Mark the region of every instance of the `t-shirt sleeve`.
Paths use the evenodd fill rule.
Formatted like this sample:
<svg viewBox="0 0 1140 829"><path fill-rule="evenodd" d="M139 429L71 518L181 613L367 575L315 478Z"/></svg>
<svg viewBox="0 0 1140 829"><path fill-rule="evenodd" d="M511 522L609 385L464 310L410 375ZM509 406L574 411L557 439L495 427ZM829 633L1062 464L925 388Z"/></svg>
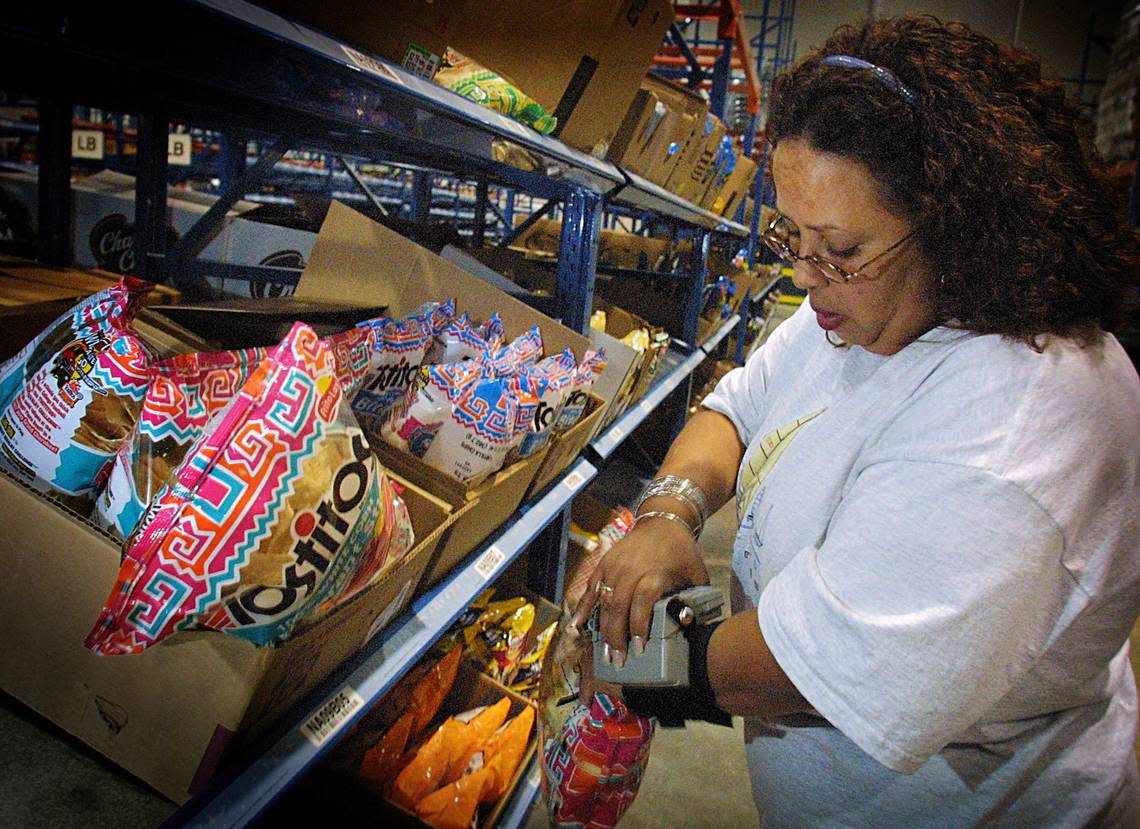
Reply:
<svg viewBox="0 0 1140 829"><path fill-rule="evenodd" d="M803 325L806 301L795 314L775 329L767 340L748 360L744 366L728 372L702 402L702 407L725 415L734 425L743 444L747 446L759 428L767 410L768 396L781 368L785 364Z"/></svg>
<svg viewBox="0 0 1140 829"><path fill-rule="evenodd" d="M1056 524L1020 487L984 470L944 462L893 460L874 464L861 472L837 510L821 546L802 549L766 587L758 604L758 620L769 648L794 684L817 711L876 760L896 771L910 773L981 718L1024 675L1042 649L1071 585L1061 564L1063 538Z"/></svg>

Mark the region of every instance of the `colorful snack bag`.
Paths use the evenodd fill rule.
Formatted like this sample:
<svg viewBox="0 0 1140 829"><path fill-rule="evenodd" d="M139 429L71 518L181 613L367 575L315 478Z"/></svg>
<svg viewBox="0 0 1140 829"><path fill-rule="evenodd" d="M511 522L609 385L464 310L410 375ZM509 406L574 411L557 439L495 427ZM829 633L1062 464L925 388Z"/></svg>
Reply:
<svg viewBox="0 0 1140 829"><path fill-rule="evenodd" d="M491 678L504 684L512 682L526 649L535 618L535 606L528 602L507 617L495 628L488 631L484 634L489 657L485 665L485 671Z"/></svg>
<svg viewBox="0 0 1140 829"><path fill-rule="evenodd" d="M545 134L551 133L557 125L557 119L551 115L536 101L498 75L449 48L445 54L445 65L434 75L435 82L483 106L500 112Z"/></svg>
<svg viewBox="0 0 1140 829"><path fill-rule="evenodd" d="M555 621L543 629L535 639L535 642L519 662L517 672L507 686L512 690L523 695L532 696L537 693L541 679L543 661L559 624Z"/></svg>
<svg viewBox="0 0 1140 829"><path fill-rule="evenodd" d="M507 381L487 374L479 361L471 361L426 367L418 382L392 411L388 420L381 430L382 439L400 449L422 458L425 463L461 481L475 484L501 468L515 436L519 398Z"/></svg>
<svg viewBox="0 0 1140 829"><path fill-rule="evenodd" d="M479 330L480 335L485 342L490 342L496 340L502 340L505 335L505 329L500 314L495 311L488 320L483 323Z"/></svg>
<svg viewBox="0 0 1140 829"><path fill-rule="evenodd" d="M178 355L152 364L151 380L136 425L116 454L105 486L96 501L92 520L103 528L124 538L134 529L146 508L166 483L191 446L204 432L210 419L233 399L266 354L265 348L252 348L238 351Z"/></svg>
<svg viewBox="0 0 1140 829"><path fill-rule="evenodd" d="M554 426L554 433L561 433L572 427L583 415L588 399L588 393L595 381L605 369L607 362L604 348L588 350L576 370L568 391L566 401Z"/></svg>
<svg viewBox="0 0 1140 829"><path fill-rule="evenodd" d="M402 320L379 319L361 323L361 327L369 327L375 334L375 347L366 376L359 391L352 400L352 408L356 413L378 419L383 417L413 384L433 340L431 314L421 314Z"/></svg>
<svg viewBox="0 0 1140 829"><path fill-rule="evenodd" d="M646 767L654 728L653 720L631 714L623 703L600 692L595 694L590 708L579 703L566 721L558 738L547 740L543 748L543 790L552 827L584 827L588 829L612 829L635 799Z"/></svg>
<svg viewBox="0 0 1140 829"><path fill-rule="evenodd" d="M541 356L543 351L543 343L539 326L535 326L515 339L503 349L501 354L497 355L496 366L500 370L512 373L519 372L535 364Z"/></svg>
<svg viewBox="0 0 1140 829"><path fill-rule="evenodd" d="M527 706L515 717L501 727L469 761L467 774L420 800L415 807L416 814L424 823L437 829L467 829L472 826L478 804L494 802L504 795L526 751L535 718L534 708Z"/></svg>
<svg viewBox="0 0 1140 829"><path fill-rule="evenodd" d="M220 630L261 645L282 641L313 609L340 594L363 562L370 566L383 557L371 549L383 519L382 470L350 412L336 376L331 350L309 326L299 323L260 366L188 454L128 540L120 573L104 608L84 644L102 655L139 652L180 630L198 627Z"/></svg>
<svg viewBox="0 0 1140 829"><path fill-rule="evenodd" d="M43 493L50 493L84 514L89 511L97 477L133 427L147 389L151 361L148 351L132 330L131 323L152 285L126 276L119 283L78 303L0 368L0 466Z"/></svg>
<svg viewBox="0 0 1140 829"><path fill-rule="evenodd" d="M333 355L337 378L346 399L350 401L356 396L369 373L378 347L378 332L370 326L360 325L345 331L329 335L324 338Z"/></svg>
<svg viewBox="0 0 1140 829"><path fill-rule="evenodd" d="M544 359L529 370L530 374L536 378L535 389L538 401L523 438L517 449L508 458L508 463L526 458L539 451L547 445L554 433L554 429L573 383L576 369L573 352L568 348L561 353Z"/></svg>
<svg viewBox="0 0 1140 829"><path fill-rule="evenodd" d="M434 365L450 363L479 358L486 352L488 343L479 330L471 325L468 315L465 313L448 321L435 337L424 362Z"/></svg>

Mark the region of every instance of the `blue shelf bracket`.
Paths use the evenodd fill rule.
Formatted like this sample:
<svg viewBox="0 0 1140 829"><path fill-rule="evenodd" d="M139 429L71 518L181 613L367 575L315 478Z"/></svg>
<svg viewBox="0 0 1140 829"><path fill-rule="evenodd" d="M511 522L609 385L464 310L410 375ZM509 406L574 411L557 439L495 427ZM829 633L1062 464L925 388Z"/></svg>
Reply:
<svg viewBox="0 0 1140 829"><path fill-rule="evenodd" d="M695 345L698 337L698 322L704 299L704 287L707 281L708 273L707 263L711 238L711 234L698 228L692 236L692 254L690 274L690 283L685 302L681 338L684 342Z"/></svg>
<svg viewBox="0 0 1140 829"><path fill-rule="evenodd" d="M721 38L719 44L721 51L716 59L710 93L710 111L723 121L725 120L728 89L731 75L734 41L730 38Z"/></svg>
<svg viewBox="0 0 1140 829"><path fill-rule="evenodd" d="M167 197L168 143L169 124L166 118L152 112L139 117L137 151L138 155L135 194L135 221L136 229L134 274L153 281L163 281L168 272L163 260L166 252L168 220Z"/></svg>
<svg viewBox="0 0 1140 829"><path fill-rule="evenodd" d="M71 260L71 243L70 184L71 162L72 106L65 101L40 101L38 109L39 125L37 144L39 163L38 190L38 220L37 257L42 262L55 265L68 265Z"/></svg>
<svg viewBox="0 0 1140 829"><path fill-rule="evenodd" d="M169 257L169 271L178 286L183 289L197 290L198 283L190 274L189 263L197 258L223 227L227 214L234 204L255 186L284 156L286 149L282 143L265 150L255 163L244 171L217 200L196 222L172 250ZM162 202L165 207L165 197Z"/></svg>
<svg viewBox="0 0 1140 829"><path fill-rule="evenodd" d="M429 220L431 207L433 182L433 175L425 170L415 169L412 176L412 190L410 203L411 219L417 223L425 223Z"/></svg>
<svg viewBox="0 0 1140 829"><path fill-rule="evenodd" d="M592 306L603 198L598 193L575 187L564 200L555 307L563 309L563 324L580 333L587 332Z"/></svg>

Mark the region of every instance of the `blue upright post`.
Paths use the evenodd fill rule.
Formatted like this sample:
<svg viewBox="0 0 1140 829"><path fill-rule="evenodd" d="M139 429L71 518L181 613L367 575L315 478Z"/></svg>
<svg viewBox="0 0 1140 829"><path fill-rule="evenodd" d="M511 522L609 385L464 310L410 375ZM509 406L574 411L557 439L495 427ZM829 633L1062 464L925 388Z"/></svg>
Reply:
<svg viewBox="0 0 1140 829"><path fill-rule="evenodd" d="M708 231L701 229L695 231L692 238L691 281L685 304L681 337L685 342L695 346L697 342L698 332L698 322L703 303L704 287L707 281L708 271L707 264L711 235Z"/></svg>
<svg viewBox="0 0 1140 829"><path fill-rule="evenodd" d="M138 132L137 173L135 195L135 253L134 274L153 281L162 281L166 272L167 212L168 120L157 114L144 114L139 119Z"/></svg>
<svg viewBox="0 0 1140 829"><path fill-rule="evenodd" d="M731 75L731 65L734 43L732 39L721 38L719 42L721 51L716 60L710 93L710 111L723 121L726 115L727 94Z"/></svg>
<svg viewBox="0 0 1140 829"><path fill-rule="evenodd" d="M592 308L594 279L596 270L599 230L602 208L602 197L597 193L575 188L568 195L563 204L556 301L554 306L563 310L563 325L584 334L587 330Z"/></svg>
<svg viewBox="0 0 1140 829"><path fill-rule="evenodd" d="M418 223L426 223L429 219L432 199L433 177L428 171L418 170L413 171L412 181L411 214L412 220Z"/></svg>
<svg viewBox="0 0 1140 829"><path fill-rule="evenodd" d="M38 184L38 219L37 258L44 263L55 265L67 265L71 263L72 230L71 226L70 193L72 116L73 108L69 103L45 100L39 103L39 126L37 138Z"/></svg>

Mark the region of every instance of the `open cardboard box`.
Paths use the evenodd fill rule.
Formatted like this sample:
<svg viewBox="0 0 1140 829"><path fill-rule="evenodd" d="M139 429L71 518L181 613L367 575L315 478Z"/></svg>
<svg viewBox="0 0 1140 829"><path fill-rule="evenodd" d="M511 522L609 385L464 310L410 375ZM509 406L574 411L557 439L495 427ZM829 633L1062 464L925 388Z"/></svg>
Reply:
<svg viewBox="0 0 1140 829"><path fill-rule="evenodd" d="M581 360L591 341L473 275L347 207L333 201L294 294L299 299L387 306L392 317L408 316L424 303L455 298L459 314L466 312L475 320L484 320L499 312L509 340L539 325L546 355L568 348ZM424 586L438 581L494 530L503 524L519 507L542 462L545 453L538 453L505 469L473 488L427 466L413 456L376 446L383 463L448 503L454 510L469 507L453 524L425 575Z"/></svg>
<svg viewBox="0 0 1140 829"><path fill-rule="evenodd" d="M0 473L0 522L7 531L0 558L8 577L0 581L0 622L10 643L0 658L0 687L172 800L180 804L210 779L228 749L256 736L318 684L406 607L425 567L455 515L446 504L409 483L400 481L418 541L404 559L358 596L320 620L298 630L291 639L279 647L258 647L238 638L211 631L178 633L140 654L110 657L92 654L82 644L114 583L121 563L119 542L6 474Z"/></svg>
<svg viewBox="0 0 1140 829"><path fill-rule="evenodd" d="M399 687L374 706L340 742L333 752L300 780L263 818L263 825L350 825L396 827L424 827L414 815L387 801L377 784L355 774L365 754L406 710L406 689ZM533 702L480 674L474 664L462 658L455 679L436 716L422 733L427 736L449 717L475 708L494 704L506 696L510 701L509 718L515 717ZM538 746L537 726L504 794L497 802L481 805L476 812L476 827L494 827L522 779ZM442 655L434 648L421 664L411 670L404 681L411 682L423 675Z"/></svg>
<svg viewBox="0 0 1140 829"><path fill-rule="evenodd" d="M605 402L600 396L591 393L590 398L579 421L566 431L553 437L548 445L546 453L534 478L523 500L527 501L540 492L553 481L574 461L600 428Z"/></svg>

